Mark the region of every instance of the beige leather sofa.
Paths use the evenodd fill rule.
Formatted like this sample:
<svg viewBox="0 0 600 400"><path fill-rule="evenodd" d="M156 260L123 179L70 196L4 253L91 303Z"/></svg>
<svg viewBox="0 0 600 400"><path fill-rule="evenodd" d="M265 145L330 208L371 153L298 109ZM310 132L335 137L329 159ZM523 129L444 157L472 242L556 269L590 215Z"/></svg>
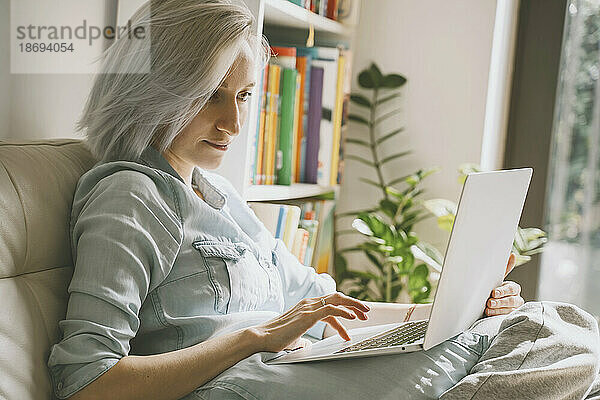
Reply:
<svg viewBox="0 0 600 400"><path fill-rule="evenodd" d="M0 399L20 400L49 399L53 397L46 365L50 346L59 338L58 321L64 318L68 298L67 289L73 269L69 238L69 218L73 195L79 177L96 162L80 140L65 140L10 142L0 141L0 395Z"/></svg>

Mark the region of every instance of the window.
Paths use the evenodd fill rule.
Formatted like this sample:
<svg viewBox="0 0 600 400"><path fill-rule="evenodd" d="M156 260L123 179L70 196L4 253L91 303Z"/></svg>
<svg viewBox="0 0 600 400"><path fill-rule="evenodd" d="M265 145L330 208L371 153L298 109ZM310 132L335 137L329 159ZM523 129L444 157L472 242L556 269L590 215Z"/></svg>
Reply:
<svg viewBox="0 0 600 400"><path fill-rule="evenodd" d="M598 83L600 71L600 0L570 0L568 4L563 41L549 168L549 182L546 205L546 227L549 237L548 245L541 259L541 270L538 293L540 299L572 302L593 313L597 319L600 314L600 87Z"/></svg>

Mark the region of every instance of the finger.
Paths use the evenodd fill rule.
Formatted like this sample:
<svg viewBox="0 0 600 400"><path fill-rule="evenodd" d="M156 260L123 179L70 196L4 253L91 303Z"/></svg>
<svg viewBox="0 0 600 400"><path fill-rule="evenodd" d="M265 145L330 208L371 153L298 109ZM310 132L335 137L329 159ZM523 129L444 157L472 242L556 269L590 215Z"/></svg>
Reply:
<svg viewBox="0 0 600 400"><path fill-rule="evenodd" d="M343 339L347 341L351 340L351 339L347 331L344 327L335 317L331 316L324 318L323 321L329 324L332 328L336 330Z"/></svg>
<svg viewBox="0 0 600 400"><path fill-rule="evenodd" d="M506 269L505 276L506 277L514 268L516 264L516 255L513 253L511 253L511 254L509 257Z"/></svg>
<svg viewBox="0 0 600 400"><path fill-rule="evenodd" d="M489 316L501 315L505 315L515 310L515 308L498 308L494 309L486 308L485 313L485 314Z"/></svg>
<svg viewBox="0 0 600 400"><path fill-rule="evenodd" d="M346 307L353 311L357 316L358 318L362 320L367 320L368 318L368 314L354 306L344 306Z"/></svg>
<svg viewBox="0 0 600 400"><path fill-rule="evenodd" d="M365 312L371 311L370 310L369 306L360 301L359 300L346 295L340 292L336 292L329 295L324 296L323 298L326 304L342 305L355 307ZM320 298L318 298L318 302L320 303Z"/></svg>
<svg viewBox="0 0 600 400"><path fill-rule="evenodd" d="M506 281L499 287L493 290L491 297L496 298L500 298L504 297L509 296L519 295L521 291L521 287L518 283L510 281Z"/></svg>
<svg viewBox="0 0 600 400"><path fill-rule="evenodd" d="M524 300L519 296L509 296L504 298L496 299L489 299L487 303L488 308L514 308L519 307L524 304Z"/></svg>
<svg viewBox="0 0 600 400"><path fill-rule="evenodd" d="M355 319L357 315L352 312L344 307L330 304L325 305L320 308L312 312L314 317L317 321L329 316L337 316L342 317L348 319Z"/></svg>

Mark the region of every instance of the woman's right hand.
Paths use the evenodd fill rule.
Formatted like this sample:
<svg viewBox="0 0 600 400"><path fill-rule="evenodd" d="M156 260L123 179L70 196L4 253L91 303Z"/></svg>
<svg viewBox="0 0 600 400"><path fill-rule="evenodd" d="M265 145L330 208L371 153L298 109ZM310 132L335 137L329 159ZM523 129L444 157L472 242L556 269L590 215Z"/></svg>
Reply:
<svg viewBox="0 0 600 400"><path fill-rule="evenodd" d="M365 321L368 317L366 313L370 310L368 306L361 302L340 292L336 292L325 296L303 299L287 312L263 324L250 328L259 336L258 351L278 352L286 349L300 347L300 337L309 329L319 321L324 321L334 329L346 340L350 340L348 333L341 323L335 317L350 319L358 318Z"/></svg>

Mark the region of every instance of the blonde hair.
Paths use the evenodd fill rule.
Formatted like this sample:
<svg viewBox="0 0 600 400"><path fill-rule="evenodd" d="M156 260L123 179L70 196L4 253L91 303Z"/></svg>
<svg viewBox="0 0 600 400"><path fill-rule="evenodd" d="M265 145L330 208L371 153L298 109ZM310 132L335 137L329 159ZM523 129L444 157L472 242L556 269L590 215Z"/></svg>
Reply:
<svg viewBox="0 0 600 400"><path fill-rule="evenodd" d="M77 130L85 133L87 146L96 158L105 162L115 160L135 160L150 143L161 152L165 151L174 139L195 117L222 83L228 71L242 49L247 44L259 55L261 70L269 61L269 46L265 37L256 35L251 28L256 21L249 9L243 4L234 4L229 0L150 0L138 9L131 19L132 31L137 27L144 27L147 36L143 39L120 38L103 54L101 72L96 77L81 117L76 126Z"/></svg>

